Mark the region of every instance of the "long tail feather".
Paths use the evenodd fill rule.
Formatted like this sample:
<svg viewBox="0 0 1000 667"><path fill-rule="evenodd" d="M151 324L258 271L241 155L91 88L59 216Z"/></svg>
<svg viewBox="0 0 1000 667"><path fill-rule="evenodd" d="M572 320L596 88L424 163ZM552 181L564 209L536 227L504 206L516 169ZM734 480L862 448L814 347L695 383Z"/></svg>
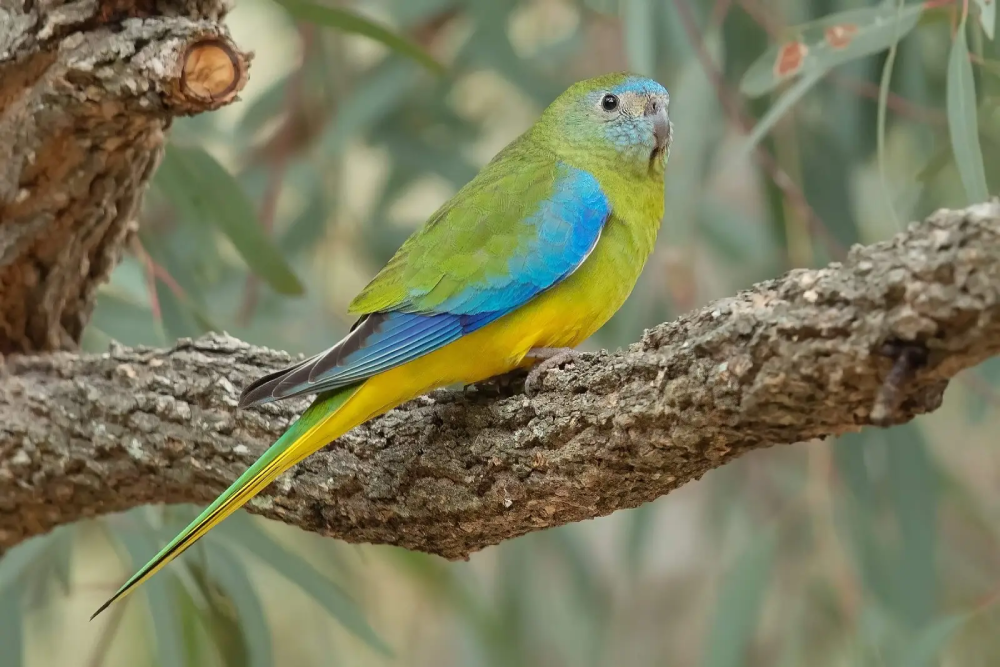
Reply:
<svg viewBox="0 0 1000 667"><path fill-rule="evenodd" d="M179 534L134 575L92 615L91 620L116 601L124 597L196 542L210 530L262 490L282 473L323 446L330 438L329 429L320 430L358 390L360 384L341 389L319 396L295 423L248 469L225 491Z"/></svg>

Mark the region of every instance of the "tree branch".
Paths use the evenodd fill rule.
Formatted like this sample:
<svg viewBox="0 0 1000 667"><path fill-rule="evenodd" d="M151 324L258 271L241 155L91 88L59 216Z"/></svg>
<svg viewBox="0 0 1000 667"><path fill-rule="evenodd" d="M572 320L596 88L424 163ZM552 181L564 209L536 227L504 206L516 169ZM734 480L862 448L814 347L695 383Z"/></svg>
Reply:
<svg viewBox="0 0 1000 667"><path fill-rule="evenodd" d="M846 261L820 270L797 270L651 330L625 352L589 354L547 377L541 395L496 400L454 391L438 391L358 428L287 473L248 506L251 512L354 542L388 543L454 558L530 531L599 516L650 501L755 448L843 434L873 422L900 423L938 407L949 378L1000 351L1000 201L960 211L942 211L885 242L853 249ZM278 403L247 411L234 410L240 386L291 361L286 354L249 346L225 335L212 335L163 351L117 347L102 356L78 356L68 353L10 359L0 383L0 549L67 522L145 504L211 501L279 435L305 403Z"/></svg>
<svg viewBox="0 0 1000 667"><path fill-rule="evenodd" d="M160 159L166 131L174 117L216 109L235 100L247 81L250 55L238 50L219 21L225 11L223 0L90 0L34 2L0 0L0 235L0 354L74 348L89 318L96 287L106 279L131 233L143 192Z"/></svg>

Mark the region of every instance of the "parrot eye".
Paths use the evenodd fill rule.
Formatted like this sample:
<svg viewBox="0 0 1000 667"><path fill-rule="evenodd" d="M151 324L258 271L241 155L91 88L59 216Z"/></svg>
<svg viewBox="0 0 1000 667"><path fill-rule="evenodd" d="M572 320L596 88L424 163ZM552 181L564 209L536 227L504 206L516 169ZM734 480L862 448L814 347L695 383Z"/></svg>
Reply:
<svg viewBox="0 0 1000 667"><path fill-rule="evenodd" d="M611 112L617 109L619 105L619 98L612 94L608 93L602 98L601 103L602 108L607 112Z"/></svg>

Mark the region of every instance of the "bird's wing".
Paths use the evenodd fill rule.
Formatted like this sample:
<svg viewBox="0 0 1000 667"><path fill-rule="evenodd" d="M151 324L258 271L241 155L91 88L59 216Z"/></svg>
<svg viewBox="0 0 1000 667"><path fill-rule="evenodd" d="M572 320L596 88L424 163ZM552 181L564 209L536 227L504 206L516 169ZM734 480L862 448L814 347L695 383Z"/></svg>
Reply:
<svg viewBox="0 0 1000 667"><path fill-rule="evenodd" d="M350 333L333 347L298 364L259 379L245 390L239 405L244 406L347 386L415 359L448 344L514 310L571 274L595 248L611 207L594 176L541 155L501 154L414 234L352 303L349 310L362 316Z"/></svg>

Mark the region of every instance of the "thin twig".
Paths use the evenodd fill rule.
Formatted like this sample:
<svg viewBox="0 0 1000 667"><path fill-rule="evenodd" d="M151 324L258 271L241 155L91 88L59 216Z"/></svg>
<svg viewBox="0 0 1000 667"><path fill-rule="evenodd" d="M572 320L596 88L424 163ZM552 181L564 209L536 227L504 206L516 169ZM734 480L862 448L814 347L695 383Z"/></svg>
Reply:
<svg viewBox="0 0 1000 667"><path fill-rule="evenodd" d="M771 38L777 40L781 39L781 34L784 28L779 22L775 21L769 13L762 7L758 4L757 0L738 0L739 5L743 11L765 30Z"/></svg>
<svg viewBox="0 0 1000 667"><path fill-rule="evenodd" d="M709 25L715 28L721 25L727 16L732 6L732 0L716 0L715 4L712 11Z"/></svg>
<svg viewBox="0 0 1000 667"><path fill-rule="evenodd" d="M163 282L172 293L180 299L187 299L186 293L182 286L176 281L166 268L156 262L138 241L133 249L146 268L147 278L147 284L150 288L151 309L158 319L160 311L159 302L155 290L155 279Z"/></svg>
<svg viewBox="0 0 1000 667"><path fill-rule="evenodd" d="M133 249L137 256L144 265L144 272L150 307L154 319L158 322L162 319L162 310L159 301L156 288L156 277L155 264L148 252L147 253L137 237L133 244Z"/></svg>
<svg viewBox="0 0 1000 667"><path fill-rule="evenodd" d="M923 106L895 93L890 92L887 96L886 105L888 109L901 116L907 117L918 122L939 125L945 125L947 121L945 113L939 110ZM879 86L871 82L854 79L834 72L829 75L829 79L835 84L860 96L877 101L879 94Z"/></svg>

